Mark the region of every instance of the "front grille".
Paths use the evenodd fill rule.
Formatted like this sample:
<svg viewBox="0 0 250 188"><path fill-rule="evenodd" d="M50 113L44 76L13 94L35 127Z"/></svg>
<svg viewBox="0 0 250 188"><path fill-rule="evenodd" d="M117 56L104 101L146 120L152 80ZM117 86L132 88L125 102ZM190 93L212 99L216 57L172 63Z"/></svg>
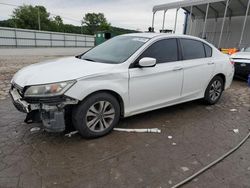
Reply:
<svg viewBox="0 0 250 188"><path fill-rule="evenodd" d="M235 75L238 76L245 78L247 78L250 73L250 63L247 63L235 62Z"/></svg>
<svg viewBox="0 0 250 188"><path fill-rule="evenodd" d="M250 68L250 63L239 62L235 62L235 66L241 67L247 69L249 66Z"/></svg>
<svg viewBox="0 0 250 188"><path fill-rule="evenodd" d="M49 104L56 104L66 101L66 98L63 96L56 96L54 97L25 97L24 100L29 103L32 104L42 103Z"/></svg>

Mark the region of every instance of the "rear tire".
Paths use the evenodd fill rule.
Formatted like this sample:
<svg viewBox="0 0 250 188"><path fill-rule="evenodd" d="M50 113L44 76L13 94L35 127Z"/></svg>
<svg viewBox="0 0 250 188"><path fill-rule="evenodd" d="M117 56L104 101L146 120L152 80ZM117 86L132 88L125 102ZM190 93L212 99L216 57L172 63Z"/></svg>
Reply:
<svg viewBox="0 0 250 188"><path fill-rule="evenodd" d="M216 104L219 100L223 92L224 88L224 83L223 79L219 76L215 76L210 82L207 87L205 93L204 100L206 103L207 104L212 105Z"/></svg>
<svg viewBox="0 0 250 188"><path fill-rule="evenodd" d="M118 122L120 118L120 107L119 103L115 97L108 93L103 92L94 94L87 98L79 104L73 109L72 116L73 124L83 138L95 138L103 136L111 132L114 127Z"/></svg>

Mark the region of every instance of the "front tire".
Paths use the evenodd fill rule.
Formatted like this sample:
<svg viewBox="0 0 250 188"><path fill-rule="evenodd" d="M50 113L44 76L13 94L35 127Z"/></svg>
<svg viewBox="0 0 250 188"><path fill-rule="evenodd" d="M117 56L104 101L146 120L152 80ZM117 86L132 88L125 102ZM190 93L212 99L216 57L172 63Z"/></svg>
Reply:
<svg viewBox="0 0 250 188"><path fill-rule="evenodd" d="M219 76L215 76L210 82L208 85L207 90L206 88L204 99L207 104L212 105L216 104L219 100L223 92L224 88L224 83L223 79Z"/></svg>
<svg viewBox="0 0 250 188"><path fill-rule="evenodd" d="M120 116L120 107L119 103L115 97L108 93L102 92L100 93L94 94L87 98L82 102L76 106L73 110L72 116L73 124L83 138L95 138L103 136L111 132L115 125L119 122Z"/></svg>

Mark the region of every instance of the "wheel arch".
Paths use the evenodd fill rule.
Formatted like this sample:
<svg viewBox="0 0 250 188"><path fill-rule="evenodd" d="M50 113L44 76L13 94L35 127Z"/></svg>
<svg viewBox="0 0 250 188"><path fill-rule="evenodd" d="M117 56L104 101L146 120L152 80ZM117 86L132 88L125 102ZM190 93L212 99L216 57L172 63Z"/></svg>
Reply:
<svg viewBox="0 0 250 188"><path fill-rule="evenodd" d="M124 113L125 109L123 108L125 108L124 103L124 101L120 94L119 94L116 92L112 90L106 89L101 90L95 91L89 94L85 97L84 98L82 101L83 101L87 98L98 93L104 93L102 92L107 93L108 93L116 98L119 103L120 107L120 113L121 117L124 117Z"/></svg>
<svg viewBox="0 0 250 188"><path fill-rule="evenodd" d="M223 91L225 89L226 81L226 77L223 73L219 73L215 75L211 80L217 76L221 77L223 81L223 85L224 83L223 87Z"/></svg>
<svg viewBox="0 0 250 188"><path fill-rule="evenodd" d="M209 84L208 84L204 94L204 98L203 98L206 104L211 105L215 104L220 98L222 94L223 90L225 90L226 80L226 78L224 74L222 73L217 73L219 74L215 74L209 82ZM219 79L218 78L222 79L223 83L223 85L222 89L220 93L220 96L216 99L212 101L210 98L209 90L210 88L210 84L212 84L212 82L215 78Z"/></svg>

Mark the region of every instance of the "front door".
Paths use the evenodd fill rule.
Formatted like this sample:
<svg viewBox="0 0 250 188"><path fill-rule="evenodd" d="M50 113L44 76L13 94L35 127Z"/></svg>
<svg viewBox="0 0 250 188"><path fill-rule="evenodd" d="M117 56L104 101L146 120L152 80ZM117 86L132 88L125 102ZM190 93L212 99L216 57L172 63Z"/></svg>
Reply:
<svg viewBox="0 0 250 188"><path fill-rule="evenodd" d="M156 42L146 49L142 54L136 61L137 62L144 57L148 57L155 58L157 63L155 67L141 68L135 66L129 69L129 74L130 76L129 81L130 109L131 114L134 114L154 109L165 106L170 102L175 100L179 98L181 94L182 83L183 79L183 73L182 64L179 60L178 54L177 39L163 39Z"/></svg>

